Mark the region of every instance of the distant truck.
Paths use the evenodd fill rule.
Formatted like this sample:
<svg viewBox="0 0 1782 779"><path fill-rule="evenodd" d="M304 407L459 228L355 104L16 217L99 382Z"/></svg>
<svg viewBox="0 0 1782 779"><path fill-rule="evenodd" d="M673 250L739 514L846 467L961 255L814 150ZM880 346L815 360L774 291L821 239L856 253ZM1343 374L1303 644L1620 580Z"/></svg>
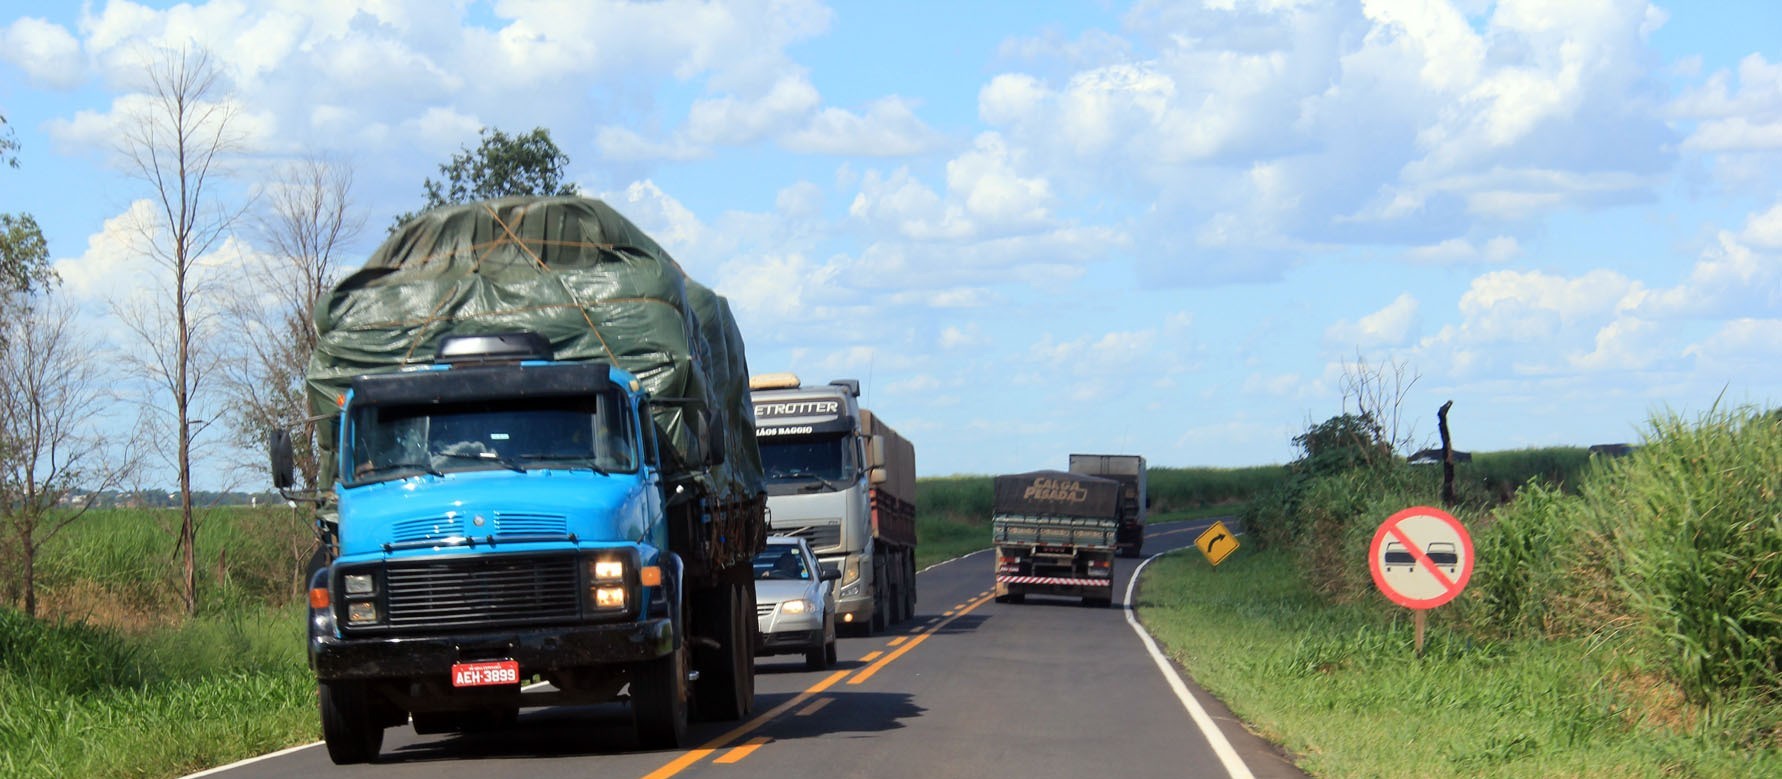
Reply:
<svg viewBox="0 0 1782 779"><path fill-rule="evenodd" d="M859 381L843 378L824 385L804 385L794 373L770 373L750 378L757 442L765 473L770 526L773 534L803 537L825 566L838 570L837 603L839 626L851 633L875 633L913 616L916 600L915 457L913 445L859 402Z"/></svg>
<svg viewBox="0 0 1782 779"><path fill-rule="evenodd" d="M724 299L692 279L650 238L601 201L575 197L514 197L429 211L395 230L363 268L342 279L317 305L319 343L306 373L312 412L323 421L319 444L325 493L310 496L331 560L309 582L308 657L318 683L322 735L336 764L375 759L387 727L410 722L420 734L475 729L511 722L520 707L628 701L638 744L647 748L675 748L685 739L689 712L708 719L739 719L752 712L757 631L751 561L766 540L765 490L747 396L744 344ZM274 484L291 494L293 447L289 436L274 430L271 451Z"/></svg>
<svg viewBox="0 0 1782 779"><path fill-rule="evenodd" d="M1059 471L1040 471L997 476L993 480L992 542L996 551L995 600L1000 603L1021 603L1029 593L1081 598L1084 605L1106 607L1112 603L1112 578L1119 525L1121 483L1115 480Z"/></svg>
<svg viewBox="0 0 1782 779"><path fill-rule="evenodd" d="M1122 483L1118 505L1120 527L1117 540L1121 556L1135 558L1142 555L1148 503L1146 458L1137 455L1079 454L1069 455L1069 472L1112 479Z"/></svg>

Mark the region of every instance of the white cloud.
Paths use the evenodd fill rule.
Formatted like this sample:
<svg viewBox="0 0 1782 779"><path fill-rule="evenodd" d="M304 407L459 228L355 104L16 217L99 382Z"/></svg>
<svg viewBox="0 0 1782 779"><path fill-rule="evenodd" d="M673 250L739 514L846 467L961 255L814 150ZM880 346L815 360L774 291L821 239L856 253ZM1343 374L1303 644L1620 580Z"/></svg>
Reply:
<svg viewBox="0 0 1782 779"><path fill-rule="evenodd" d="M767 92L754 99L743 99L731 95L695 101L689 111L686 134L695 144L746 145L766 137L780 134L802 121L820 105L821 97L803 74L788 74L775 82Z"/></svg>
<svg viewBox="0 0 1782 779"><path fill-rule="evenodd" d="M1687 355L1695 358L1707 369L1717 374L1743 367L1759 366L1764 367L1774 366L1782 357L1782 319L1739 318L1722 323L1714 333L1704 340L1685 349Z"/></svg>
<svg viewBox="0 0 1782 779"><path fill-rule="evenodd" d="M57 89L73 89L85 80L86 72L78 41L66 28L39 18L23 17L0 29L0 58L23 70L32 81Z"/></svg>
<svg viewBox="0 0 1782 779"><path fill-rule="evenodd" d="M1481 247L1466 238L1451 238L1436 244L1415 247L1405 252L1408 258L1419 263L1441 265L1483 262L1493 264L1505 264L1522 254L1518 240L1509 236L1498 236L1487 240Z"/></svg>
<svg viewBox="0 0 1782 779"><path fill-rule="evenodd" d="M1779 202L1766 211L1749 216L1744 229L1739 238L1746 243L1765 249L1782 249L1782 202Z"/></svg>
<svg viewBox="0 0 1782 779"><path fill-rule="evenodd" d="M893 96L873 101L862 115L837 108L825 108L810 118L807 125L784 136L781 143L790 150L803 153L848 156L890 157L919 155L939 148L944 140L918 117L913 102Z"/></svg>
<svg viewBox="0 0 1782 779"><path fill-rule="evenodd" d="M949 350L981 346L988 343L977 323L967 323L963 328L953 325L949 325L943 328L938 340L938 344L942 349Z"/></svg>
<svg viewBox="0 0 1782 779"><path fill-rule="evenodd" d="M1357 322L1340 321L1328 327L1324 335L1326 342L1335 346L1363 348L1400 345L1406 343L1414 334L1418 324L1419 302L1410 293L1403 293L1384 308L1362 317Z"/></svg>

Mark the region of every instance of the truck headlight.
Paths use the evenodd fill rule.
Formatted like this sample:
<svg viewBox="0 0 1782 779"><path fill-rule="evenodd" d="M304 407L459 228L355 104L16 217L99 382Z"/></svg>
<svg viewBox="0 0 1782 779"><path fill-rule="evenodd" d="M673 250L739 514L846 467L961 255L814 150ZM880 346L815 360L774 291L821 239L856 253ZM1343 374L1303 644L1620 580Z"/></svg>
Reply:
<svg viewBox="0 0 1782 779"><path fill-rule="evenodd" d="M376 603L368 601L357 601L348 604L348 623L353 624L365 624L377 622L379 617Z"/></svg>
<svg viewBox="0 0 1782 779"><path fill-rule="evenodd" d="M845 560L843 566L842 576L839 583L845 587L859 580L861 571L860 555L849 555Z"/></svg>
<svg viewBox="0 0 1782 779"><path fill-rule="evenodd" d="M372 574L366 573L364 574L348 574L343 577L345 593L350 596L361 596L375 593L375 580Z"/></svg>
<svg viewBox="0 0 1782 779"><path fill-rule="evenodd" d="M624 561L615 559L595 559L591 565L591 572L594 580L600 582L623 581L625 570Z"/></svg>
<svg viewBox="0 0 1782 779"><path fill-rule="evenodd" d="M599 609L624 609L626 605L626 589L622 586L599 586L594 589L595 601L595 607Z"/></svg>

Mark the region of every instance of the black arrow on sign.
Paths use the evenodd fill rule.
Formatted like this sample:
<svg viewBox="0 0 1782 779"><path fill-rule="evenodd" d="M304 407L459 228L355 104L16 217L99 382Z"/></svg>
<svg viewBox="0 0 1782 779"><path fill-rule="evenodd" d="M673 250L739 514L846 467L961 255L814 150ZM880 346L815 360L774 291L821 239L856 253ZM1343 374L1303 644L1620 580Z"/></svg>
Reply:
<svg viewBox="0 0 1782 779"><path fill-rule="evenodd" d="M1210 553L1216 543L1226 537L1225 533L1220 533L1210 540L1209 540L1207 548L1208 553Z"/></svg>

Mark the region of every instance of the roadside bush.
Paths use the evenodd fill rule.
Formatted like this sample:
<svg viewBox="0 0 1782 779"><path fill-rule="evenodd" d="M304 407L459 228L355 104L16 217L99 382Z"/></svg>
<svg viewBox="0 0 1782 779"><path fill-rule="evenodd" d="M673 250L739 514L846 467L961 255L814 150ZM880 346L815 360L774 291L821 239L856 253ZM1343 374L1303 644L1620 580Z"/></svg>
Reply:
<svg viewBox="0 0 1782 779"><path fill-rule="evenodd" d="M1644 629L1663 644L1669 665L1687 693L1697 700L1714 699L1733 691L1782 703L1782 424L1774 416L1746 413L1712 413L1695 425L1671 416L1653 420L1651 439L1608 478L1586 485L1583 497L1595 513L1595 524L1621 543L1621 554L1611 560Z"/></svg>
<svg viewBox="0 0 1782 779"><path fill-rule="evenodd" d="M32 618L14 609L0 607L0 674L11 680L29 680L29 686L63 695L78 696L110 688L140 684L143 677L139 652L114 631L75 622L49 622Z"/></svg>

